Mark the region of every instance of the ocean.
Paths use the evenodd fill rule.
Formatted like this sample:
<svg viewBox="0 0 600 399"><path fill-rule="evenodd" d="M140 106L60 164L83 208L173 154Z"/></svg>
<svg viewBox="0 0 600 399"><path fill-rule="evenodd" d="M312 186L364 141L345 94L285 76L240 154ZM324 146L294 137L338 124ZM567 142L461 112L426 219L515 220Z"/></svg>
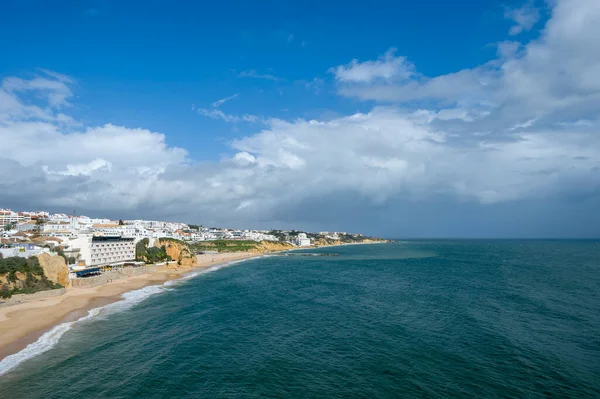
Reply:
<svg viewBox="0 0 600 399"><path fill-rule="evenodd" d="M455 398L600 398L600 241L434 240L312 249L303 252L340 254L336 256L269 256L209 270L181 280L128 293L125 300L91 312L84 320L58 326L24 351L0 362L0 398Z"/></svg>

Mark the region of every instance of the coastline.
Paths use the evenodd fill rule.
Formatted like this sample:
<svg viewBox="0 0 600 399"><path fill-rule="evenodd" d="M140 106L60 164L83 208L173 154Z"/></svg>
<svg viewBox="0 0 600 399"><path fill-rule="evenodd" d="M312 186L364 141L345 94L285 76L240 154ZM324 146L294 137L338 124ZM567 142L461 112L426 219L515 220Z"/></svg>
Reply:
<svg viewBox="0 0 600 399"><path fill-rule="evenodd" d="M320 245L305 247L297 247L285 250L273 252L274 253L287 252L304 250L308 250L324 248L329 248L360 245L365 245L384 244L392 242L390 241L366 241L364 242L358 242L342 243L327 245Z"/></svg>
<svg viewBox="0 0 600 399"><path fill-rule="evenodd" d="M184 277L186 274L226 265L230 262L239 261L262 256L262 254L244 252L242 253L228 253L197 255L198 265L191 267L182 267L178 269L171 269L165 268L153 273L149 273L117 280L98 286L90 288L68 288L66 293L60 296L38 299L13 305L0 307L0 361L23 350L53 328L64 323L73 322L86 316L90 311L125 299L123 294L150 286L163 284L169 281Z"/></svg>
<svg viewBox="0 0 600 399"><path fill-rule="evenodd" d="M128 277L90 288L68 288L65 294L60 296L37 299L8 306L0 306L0 366L7 359L31 350L38 350L32 348L49 333L60 326L71 324L88 317L94 312L114 303L125 301L128 293L136 291L141 291L146 287L156 286L160 287L169 281L185 278L185 275L217 267L222 267L230 263L268 255L269 252L262 253L254 252L231 252L225 253L197 255L197 266L174 269L162 268L155 272ZM273 253L352 245L361 245L386 243L375 241L373 242L343 243L337 244L295 248L271 252ZM0 368L0 375L4 374L1 366ZM24 359L17 361L17 365L21 363ZM26 359L33 356L29 356L25 354Z"/></svg>

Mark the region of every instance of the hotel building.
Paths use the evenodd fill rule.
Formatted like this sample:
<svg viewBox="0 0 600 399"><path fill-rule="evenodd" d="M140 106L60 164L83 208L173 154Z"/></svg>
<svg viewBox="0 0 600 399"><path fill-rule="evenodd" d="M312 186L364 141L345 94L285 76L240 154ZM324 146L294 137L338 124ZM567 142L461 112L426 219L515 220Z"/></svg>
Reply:
<svg viewBox="0 0 600 399"><path fill-rule="evenodd" d="M80 236L78 239L79 254L80 256L79 261L83 261L86 267L106 265L116 265L135 261L135 239L131 238L116 236Z"/></svg>

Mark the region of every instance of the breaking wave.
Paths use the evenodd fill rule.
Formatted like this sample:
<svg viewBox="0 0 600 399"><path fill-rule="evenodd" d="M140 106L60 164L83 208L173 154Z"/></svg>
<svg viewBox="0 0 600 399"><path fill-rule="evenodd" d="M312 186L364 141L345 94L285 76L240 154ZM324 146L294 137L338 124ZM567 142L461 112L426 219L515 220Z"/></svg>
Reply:
<svg viewBox="0 0 600 399"><path fill-rule="evenodd" d="M89 310L87 315L76 320L59 324L48 331L35 341L19 352L8 356L0 361L0 377L17 367L24 362L52 349L60 340L62 336L76 325L111 314L129 309L152 296L172 289L171 287L203 274L209 273L231 265L245 261L247 259L243 259L215 265L209 268L192 272L178 279L170 280L161 285L154 285L123 293L121 296L123 300L100 307Z"/></svg>

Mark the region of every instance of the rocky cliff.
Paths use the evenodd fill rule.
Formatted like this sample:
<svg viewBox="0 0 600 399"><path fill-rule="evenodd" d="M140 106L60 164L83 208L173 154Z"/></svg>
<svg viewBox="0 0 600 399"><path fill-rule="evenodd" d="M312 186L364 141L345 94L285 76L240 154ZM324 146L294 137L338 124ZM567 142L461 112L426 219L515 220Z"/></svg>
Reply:
<svg viewBox="0 0 600 399"><path fill-rule="evenodd" d="M311 242L311 245L315 247L341 245L346 243L340 240L335 240L326 238L322 238L320 239L316 239Z"/></svg>
<svg viewBox="0 0 600 399"><path fill-rule="evenodd" d="M29 294L40 291L48 290L62 287L46 276L46 272L42 266L40 261L37 257L33 256L29 258L17 257L9 257L4 259L0 259L0 298L9 298L14 294ZM62 257L56 255L56 258L60 258L60 264L52 262L47 262L48 271L54 278L63 283L61 270L61 266L67 267ZM52 256L47 255L50 259Z"/></svg>
<svg viewBox="0 0 600 399"><path fill-rule="evenodd" d="M0 274L0 287L11 290L16 289L21 289L25 286L26 274L19 272L15 272L12 279L6 274Z"/></svg>
<svg viewBox="0 0 600 399"><path fill-rule="evenodd" d="M328 238L319 238L321 239L316 239L311 242L311 245L316 246L314 247L329 246L341 245L348 244L359 244L374 243L389 242L389 240L373 238L366 238L359 240L354 241L346 240L335 240Z"/></svg>
<svg viewBox="0 0 600 399"><path fill-rule="evenodd" d="M43 268L45 276L50 280L63 286L69 286L68 267L63 257L58 255L53 256L47 253L42 254L37 256L40 266Z"/></svg>
<svg viewBox="0 0 600 399"><path fill-rule="evenodd" d="M259 253L265 253L290 250L298 247L287 242L278 241L262 241L255 244L247 250L248 252ZM320 247L340 245L351 243L347 241L329 239L327 238L313 240L311 243L311 247ZM372 239L364 239L356 243L364 243L387 242L386 240Z"/></svg>
<svg viewBox="0 0 600 399"><path fill-rule="evenodd" d="M258 253L263 253L288 250L296 247L291 244L286 242L264 241L260 241L262 242L258 242L254 248L249 250L249 252Z"/></svg>
<svg viewBox="0 0 600 399"><path fill-rule="evenodd" d="M158 239L153 245L160 248L163 246L168 256L170 256L173 262L169 264L175 267L179 266L188 267L196 266L197 262L197 258L186 243L175 240L167 239Z"/></svg>

